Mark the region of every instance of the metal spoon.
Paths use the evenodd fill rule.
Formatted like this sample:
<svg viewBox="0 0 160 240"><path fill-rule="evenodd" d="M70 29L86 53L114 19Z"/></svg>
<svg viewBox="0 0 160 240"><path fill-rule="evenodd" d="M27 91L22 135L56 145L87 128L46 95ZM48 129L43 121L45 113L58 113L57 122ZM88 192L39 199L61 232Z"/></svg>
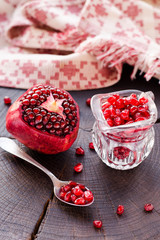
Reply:
<svg viewBox="0 0 160 240"><path fill-rule="evenodd" d="M77 205L73 203L67 202L63 200L59 197L59 193L61 186L63 186L69 183L69 181L62 181L60 180L47 169L39 163L26 153L12 140L8 138L4 137L0 137L0 147L6 151L26 161L35 166L41 170L49 176L52 181L54 188L54 193L57 198L61 201L67 204L75 206L85 207L90 205L94 202L94 197L92 201L84 205ZM85 189L89 190L88 188Z"/></svg>

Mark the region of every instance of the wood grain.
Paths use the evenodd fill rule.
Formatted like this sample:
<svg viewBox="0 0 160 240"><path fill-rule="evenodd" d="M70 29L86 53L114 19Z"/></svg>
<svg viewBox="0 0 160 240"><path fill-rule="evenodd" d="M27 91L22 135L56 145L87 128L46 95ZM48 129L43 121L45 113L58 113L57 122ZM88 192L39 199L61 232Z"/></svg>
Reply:
<svg viewBox="0 0 160 240"><path fill-rule="evenodd" d="M95 201L93 205L87 208L81 208L68 206L58 201L53 194L52 184L46 175L36 168L9 154L0 149L0 210L1 214L0 223L0 240L24 240L28 239L47 240L71 240L75 239L86 240L90 239L123 240L133 239L136 240L156 240L160 239L160 189L159 184L160 172L159 153L160 123L155 124L156 136L154 148L146 160L135 169L127 171L120 171L109 168L102 162L94 151L89 149L88 145L91 140L91 130L94 122L94 118L90 109L86 104L86 99L98 93L104 93L127 89L138 89L144 91L153 91L158 111L160 113L160 97L159 93L160 87L156 78L147 83L143 77L137 75L137 80L131 81L130 78L132 68L126 65L123 70L122 79L114 86L102 89L82 91L73 91L71 94L80 106L80 130L76 141L68 151L55 155L49 156L32 151L19 143L23 149L62 180L73 180L83 183L93 191L95 197ZM25 90L7 88L0 88L0 136L12 137L5 128L5 118L8 108L3 102L3 97L8 94L14 102ZM155 208L152 213L146 213L143 208L145 203L152 202ZM73 169L77 162L82 162L84 166L83 172L76 174ZM103 221L103 226L101 230L96 230L93 226L93 220L98 219ZM124 214L120 217L116 215L116 209L119 204L123 204L125 208ZM75 155L75 147L82 146L85 151L85 155L80 157Z"/></svg>

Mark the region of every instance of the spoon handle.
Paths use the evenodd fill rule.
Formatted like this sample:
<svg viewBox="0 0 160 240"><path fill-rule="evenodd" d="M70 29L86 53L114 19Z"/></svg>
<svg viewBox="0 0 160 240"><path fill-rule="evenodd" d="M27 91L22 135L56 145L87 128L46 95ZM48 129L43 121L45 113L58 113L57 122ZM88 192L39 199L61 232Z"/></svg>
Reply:
<svg viewBox="0 0 160 240"><path fill-rule="evenodd" d="M49 170L36 161L30 156L26 153L12 140L8 138L4 137L0 137L0 147L6 151L22 159L35 166L41 170L45 173L50 177L54 184L56 186L59 181L59 179L54 176Z"/></svg>

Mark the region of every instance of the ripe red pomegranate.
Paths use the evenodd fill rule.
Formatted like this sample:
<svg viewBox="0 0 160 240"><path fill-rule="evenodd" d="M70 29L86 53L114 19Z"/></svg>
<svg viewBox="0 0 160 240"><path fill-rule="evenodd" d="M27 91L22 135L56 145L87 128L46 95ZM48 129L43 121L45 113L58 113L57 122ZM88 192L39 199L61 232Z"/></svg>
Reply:
<svg viewBox="0 0 160 240"><path fill-rule="evenodd" d="M6 118L6 127L9 132L19 141L28 147L34 150L47 154L54 154L65 151L71 147L77 136L78 131L79 127L79 108L77 104L70 94L64 90L57 88L53 86L45 86L41 85L36 85L29 89L12 104L8 111Z"/></svg>

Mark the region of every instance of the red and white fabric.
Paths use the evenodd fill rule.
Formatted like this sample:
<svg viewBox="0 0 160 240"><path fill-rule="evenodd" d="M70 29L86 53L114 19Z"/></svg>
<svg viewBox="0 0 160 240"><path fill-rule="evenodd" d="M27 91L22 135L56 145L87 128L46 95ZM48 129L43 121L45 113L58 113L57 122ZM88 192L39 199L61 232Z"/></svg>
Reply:
<svg viewBox="0 0 160 240"><path fill-rule="evenodd" d="M134 78L138 69L145 73L146 80L150 80L153 76L160 79L160 0L0 0L0 86L20 88L26 89L37 83L50 84L69 90L76 90L106 87L114 84L120 80L122 71L123 63L127 63L133 65L134 69L131 77Z"/></svg>

